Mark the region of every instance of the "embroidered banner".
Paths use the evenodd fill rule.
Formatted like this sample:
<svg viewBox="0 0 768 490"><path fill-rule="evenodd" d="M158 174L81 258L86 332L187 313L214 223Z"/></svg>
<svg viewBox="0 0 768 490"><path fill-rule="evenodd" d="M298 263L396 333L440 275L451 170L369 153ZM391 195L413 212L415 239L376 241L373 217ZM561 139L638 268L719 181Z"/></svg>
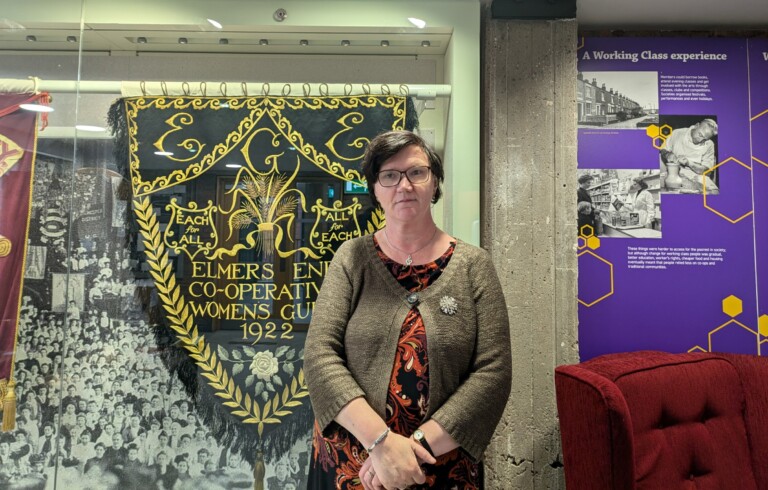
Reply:
<svg viewBox="0 0 768 490"><path fill-rule="evenodd" d="M130 181L138 233L133 238L144 276L152 279L158 294L165 329L157 329L158 348L198 401L198 410L219 428L217 436L232 442L252 464L265 454L284 454L298 438L308 434L312 421L302 366L304 338L323 276L339 243L383 227L383 215L372 208L359 167L367 142L383 130L413 128L415 117L411 100L401 96L365 96L331 97L244 97L240 98L156 97L126 98L113 107L111 118L118 137L117 154L123 154L124 174Z"/></svg>
<svg viewBox="0 0 768 490"><path fill-rule="evenodd" d="M0 279L0 353L0 392L5 396L7 382L12 379L13 364L24 267L29 217L32 179L35 155L36 135L36 113L19 109L19 104L33 102L39 99L47 99L47 95L14 94L12 95L0 95Z"/></svg>

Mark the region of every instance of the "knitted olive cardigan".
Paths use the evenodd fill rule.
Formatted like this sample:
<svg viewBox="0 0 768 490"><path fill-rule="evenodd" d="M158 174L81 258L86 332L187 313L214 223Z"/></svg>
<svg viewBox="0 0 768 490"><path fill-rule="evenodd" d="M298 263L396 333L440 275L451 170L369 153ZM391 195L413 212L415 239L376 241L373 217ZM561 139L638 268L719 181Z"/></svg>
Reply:
<svg viewBox="0 0 768 490"><path fill-rule="evenodd" d="M411 307L415 304L421 313L426 330L429 365L429 405L426 419L433 418L475 459L480 459L502 414L510 392L511 376L511 352L507 310L499 281L488 252L459 240L447 266L439 278L415 298L401 286L377 255L372 234L342 243L331 263L315 305L305 347L304 369L314 412L320 427L325 430L345 405L361 395L384 420L387 393L401 327ZM450 297L456 301L457 309L452 315L441 308L441 299L450 303Z"/></svg>

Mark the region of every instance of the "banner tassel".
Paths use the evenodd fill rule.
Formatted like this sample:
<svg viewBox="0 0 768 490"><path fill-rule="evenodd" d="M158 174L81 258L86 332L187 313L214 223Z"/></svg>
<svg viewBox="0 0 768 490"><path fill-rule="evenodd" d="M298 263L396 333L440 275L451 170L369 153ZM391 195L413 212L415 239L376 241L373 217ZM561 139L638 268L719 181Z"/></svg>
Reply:
<svg viewBox="0 0 768 490"><path fill-rule="evenodd" d="M260 449L256 453L256 458L253 464L254 490L264 490L265 467L263 453Z"/></svg>
<svg viewBox="0 0 768 490"><path fill-rule="evenodd" d="M13 431L15 429L16 409L15 380L9 380L3 400L3 408L2 431L5 432Z"/></svg>

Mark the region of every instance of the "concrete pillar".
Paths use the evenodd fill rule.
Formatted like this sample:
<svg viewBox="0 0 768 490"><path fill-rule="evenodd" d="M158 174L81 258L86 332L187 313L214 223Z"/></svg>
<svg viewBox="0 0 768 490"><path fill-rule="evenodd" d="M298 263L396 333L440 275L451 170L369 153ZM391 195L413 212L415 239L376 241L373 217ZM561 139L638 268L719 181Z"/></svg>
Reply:
<svg viewBox="0 0 768 490"><path fill-rule="evenodd" d="M489 2L484 2L481 31L483 36L481 70L483 81L481 208L482 219L481 242L491 252L504 288L511 322L513 383L509 405L486 456L486 489L564 489L553 374L556 365L578 362L577 327L576 193L577 139L576 76L577 25L575 20L555 21L519 21L491 19Z"/></svg>

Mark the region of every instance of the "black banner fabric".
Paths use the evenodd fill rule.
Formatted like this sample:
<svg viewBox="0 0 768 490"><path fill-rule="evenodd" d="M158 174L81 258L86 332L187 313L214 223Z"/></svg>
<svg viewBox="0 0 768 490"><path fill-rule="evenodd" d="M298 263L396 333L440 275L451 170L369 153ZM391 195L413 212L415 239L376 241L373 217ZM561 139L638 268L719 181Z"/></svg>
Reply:
<svg viewBox="0 0 768 490"><path fill-rule="evenodd" d="M366 145L378 132L394 129L413 129L415 118L412 102L403 96L365 96L329 97L244 97L240 98L154 97L126 98L114 105L111 116L125 177L129 179L135 228L128 235L129 246L137 252L136 279L152 279L158 299L154 318L158 348L170 368L178 374L220 440L230 444L259 469L262 456L269 460L285 453L298 438L306 437L313 421L302 366L304 340L322 278L340 242L375 231L384 225L383 213L372 207L359 167Z"/></svg>

